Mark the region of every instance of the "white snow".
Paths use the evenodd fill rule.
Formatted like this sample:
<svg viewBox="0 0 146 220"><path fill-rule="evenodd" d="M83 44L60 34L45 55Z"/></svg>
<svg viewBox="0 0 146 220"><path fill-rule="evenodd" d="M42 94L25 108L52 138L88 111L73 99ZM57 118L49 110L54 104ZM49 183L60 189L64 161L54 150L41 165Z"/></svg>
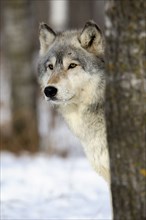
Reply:
<svg viewBox="0 0 146 220"><path fill-rule="evenodd" d="M1 157L1 220L49 220L56 219L60 220L71 219L90 219L107 220L111 219L110 193L106 182L94 172L88 163L87 159L83 157L62 159L57 157L50 157L45 155L39 154L32 156L27 155L27 154L17 157L10 153L2 152Z"/></svg>

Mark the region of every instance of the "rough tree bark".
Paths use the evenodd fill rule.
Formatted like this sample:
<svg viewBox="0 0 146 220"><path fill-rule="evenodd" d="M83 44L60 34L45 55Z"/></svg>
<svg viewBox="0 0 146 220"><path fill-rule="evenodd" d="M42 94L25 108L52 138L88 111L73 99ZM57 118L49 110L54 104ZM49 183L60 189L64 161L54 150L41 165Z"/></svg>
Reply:
<svg viewBox="0 0 146 220"><path fill-rule="evenodd" d="M13 133L11 139L11 144L8 149L15 150L22 150L36 151L38 144L38 138L36 110L36 81L33 72L32 61L34 48L33 33L33 21L32 6L32 2L27 0L18 0L10 1L6 0L4 5L5 9L4 14L5 36L6 36L5 43L5 52L9 62L8 63L11 73L11 80L12 102L12 125Z"/></svg>
<svg viewBox="0 0 146 220"><path fill-rule="evenodd" d="M142 0L124 1L106 1L106 27L107 49L107 107L107 125L109 149L111 164L111 185L113 198L114 220L141 220L146 219L146 169L145 126L145 120L146 118L144 109L145 97L145 90L144 90L146 63L145 64L146 46L146 27L145 20L146 2Z"/></svg>

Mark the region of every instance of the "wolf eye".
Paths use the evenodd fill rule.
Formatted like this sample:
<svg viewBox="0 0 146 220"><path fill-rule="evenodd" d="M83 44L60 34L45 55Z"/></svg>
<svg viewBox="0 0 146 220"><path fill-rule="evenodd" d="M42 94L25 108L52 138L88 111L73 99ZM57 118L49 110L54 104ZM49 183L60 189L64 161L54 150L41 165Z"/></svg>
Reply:
<svg viewBox="0 0 146 220"><path fill-rule="evenodd" d="M47 67L51 70L53 70L53 65L51 64L50 63Z"/></svg>
<svg viewBox="0 0 146 220"><path fill-rule="evenodd" d="M76 67L78 65L74 63L71 63L68 67L68 69L71 69Z"/></svg>

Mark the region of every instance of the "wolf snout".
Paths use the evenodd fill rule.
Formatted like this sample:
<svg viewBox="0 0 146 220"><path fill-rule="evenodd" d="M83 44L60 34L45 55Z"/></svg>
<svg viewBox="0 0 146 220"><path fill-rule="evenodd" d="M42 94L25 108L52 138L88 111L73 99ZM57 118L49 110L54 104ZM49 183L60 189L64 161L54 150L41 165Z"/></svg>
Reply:
<svg viewBox="0 0 146 220"><path fill-rule="evenodd" d="M44 89L44 93L47 97L51 99L54 98L57 93L57 88L56 88L53 86L49 86Z"/></svg>

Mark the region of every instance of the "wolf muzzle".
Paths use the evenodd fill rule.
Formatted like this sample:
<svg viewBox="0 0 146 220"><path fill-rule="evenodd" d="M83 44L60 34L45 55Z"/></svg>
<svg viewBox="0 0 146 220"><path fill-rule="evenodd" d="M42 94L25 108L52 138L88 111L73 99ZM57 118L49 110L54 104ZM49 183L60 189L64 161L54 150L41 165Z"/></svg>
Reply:
<svg viewBox="0 0 146 220"><path fill-rule="evenodd" d="M49 86L44 89L44 93L46 96L47 97L51 99L53 99L56 95L58 90L56 90L58 89L52 86Z"/></svg>

